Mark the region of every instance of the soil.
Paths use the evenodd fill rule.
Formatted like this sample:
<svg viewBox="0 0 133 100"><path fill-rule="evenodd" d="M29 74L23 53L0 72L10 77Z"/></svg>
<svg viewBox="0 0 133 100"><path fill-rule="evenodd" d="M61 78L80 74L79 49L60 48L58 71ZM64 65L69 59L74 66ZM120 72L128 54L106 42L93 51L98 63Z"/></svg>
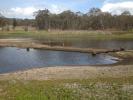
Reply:
<svg viewBox="0 0 133 100"><path fill-rule="evenodd" d="M119 66L115 66L107 67L109 66L105 67L107 66L100 67L90 66L79 66L75 67L71 66L71 67L66 66L65 68L65 66L59 67L58 66L54 67L49 67L34 69L32 69L24 71L20 71L11 73L1 74L0 76L0 80L5 80L16 79L33 80L43 80L60 79L91 79L98 78L102 77L100 78L105 78L109 77L116 78L126 77L133 76L133 65L125 65L127 66L117 65Z"/></svg>

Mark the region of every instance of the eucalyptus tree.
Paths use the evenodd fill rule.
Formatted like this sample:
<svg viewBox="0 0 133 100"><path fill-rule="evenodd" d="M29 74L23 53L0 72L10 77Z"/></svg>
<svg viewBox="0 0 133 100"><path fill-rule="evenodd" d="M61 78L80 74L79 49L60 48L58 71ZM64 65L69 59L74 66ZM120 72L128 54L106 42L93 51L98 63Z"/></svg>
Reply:
<svg viewBox="0 0 133 100"><path fill-rule="evenodd" d="M40 10L34 13L37 25L39 30L46 29L44 30L48 30L49 29L50 21L50 16L49 18L50 14L50 13L48 9L44 9L46 10Z"/></svg>
<svg viewBox="0 0 133 100"><path fill-rule="evenodd" d="M125 11L118 17L120 17L121 29L124 30L128 30L132 28L133 20L132 19L133 17L132 17L130 12L129 11Z"/></svg>
<svg viewBox="0 0 133 100"><path fill-rule="evenodd" d="M71 30L86 30L90 29L95 30L115 29L120 30L131 30L133 27L133 16L127 11L124 12L120 15L112 15L111 13L107 12L103 12L98 8L93 8L89 10L88 13L76 12L72 12L71 10L63 11L62 13L58 14L52 14L48 9L42 10L38 10L40 11L35 12L35 17L36 25L38 28L39 29L44 29L48 30L49 28L54 29Z"/></svg>
<svg viewBox="0 0 133 100"><path fill-rule="evenodd" d="M12 26L13 29L14 31L17 25L17 21L16 18L13 18L13 23L12 24L13 28Z"/></svg>
<svg viewBox="0 0 133 100"><path fill-rule="evenodd" d="M74 29L75 25L74 27L74 21L75 23L74 19L75 21L76 17L75 13L69 10L65 11L59 14L59 16L62 21L62 28L63 30L68 29Z"/></svg>
<svg viewBox="0 0 133 100"><path fill-rule="evenodd" d="M89 19L90 23L89 21L90 25L90 27L93 29L101 29L101 28L103 25L103 19L101 15L102 15L102 11L98 8L91 8L87 14L89 16L90 20Z"/></svg>
<svg viewBox="0 0 133 100"><path fill-rule="evenodd" d="M9 20L6 18L1 14L0 15L0 26L2 29L2 31L5 30L9 31L10 30L9 27Z"/></svg>

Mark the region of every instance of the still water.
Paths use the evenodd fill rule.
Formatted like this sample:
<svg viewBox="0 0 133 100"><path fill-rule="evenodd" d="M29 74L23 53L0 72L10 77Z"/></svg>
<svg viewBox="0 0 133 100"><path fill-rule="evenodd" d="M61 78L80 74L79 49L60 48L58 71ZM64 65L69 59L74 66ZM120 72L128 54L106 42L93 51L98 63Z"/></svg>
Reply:
<svg viewBox="0 0 133 100"><path fill-rule="evenodd" d="M74 41L72 45L76 47L91 48L101 48L104 49L102 48L107 49L117 49L122 48L129 49L133 49L133 40L89 40L91 41L87 40L83 40L79 41L74 43Z"/></svg>
<svg viewBox="0 0 133 100"><path fill-rule="evenodd" d="M15 48L9 47L0 48L0 73L3 73L16 71L28 69L33 68L50 67L57 66L61 66L80 65L97 65L108 64L112 64L118 62L114 59L118 59L117 58L104 54L102 54L95 56L90 55L92 54L79 53L71 52L53 51L42 50L30 49L30 51L26 51L26 49Z"/></svg>
<svg viewBox="0 0 133 100"><path fill-rule="evenodd" d="M133 49L133 40L93 40L83 39L83 40L81 39L77 41L53 41L50 43L46 41L42 40L40 40L40 43L47 45L56 46L64 46L62 45L67 46L77 47L84 48L89 48L104 49L117 49L121 48L128 49Z"/></svg>

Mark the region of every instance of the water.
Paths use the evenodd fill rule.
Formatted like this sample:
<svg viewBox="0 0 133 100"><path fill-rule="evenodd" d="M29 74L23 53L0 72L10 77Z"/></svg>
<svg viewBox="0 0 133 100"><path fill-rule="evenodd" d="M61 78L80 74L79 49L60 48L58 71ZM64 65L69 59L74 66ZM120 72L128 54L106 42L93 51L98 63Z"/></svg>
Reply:
<svg viewBox="0 0 133 100"><path fill-rule="evenodd" d="M73 41L72 46L86 48L98 48L96 49L100 48L104 49L102 48L107 49L117 49L122 48L129 49L133 49L133 40L89 40L91 41L85 40L83 40L78 42L74 42Z"/></svg>
<svg viewBox="0 0 133 100"><path fill-rule="evenodd" d="M112 64L117 62L117 61L113 59L117 59L108 55L101 54L96 56L95 57L90 54L81 53L69 52L56 51L40 50L30 49L29 53L26 49L14 48L10 47L6 47L4 48L0 48L0 73L4 73L16 71L29 69L32 68L50 67L57 66L62 66L79 65L77 66L84 65L95 65L108 64Z"/></svg>
<svg viewBox="0 0 133 100"><path fill-rule="evenodd" d="M104 49L117 49L122 48L129 49L133 49L133 40L89 40L83 39L85 40L73 41L67 41L61 42L63 41L59 42L47 43L48 42L40 41L40 42L44 44L54 46L54 45L63 46L63 45L66 46L70 46L84 48L89 48Z"/></svg>

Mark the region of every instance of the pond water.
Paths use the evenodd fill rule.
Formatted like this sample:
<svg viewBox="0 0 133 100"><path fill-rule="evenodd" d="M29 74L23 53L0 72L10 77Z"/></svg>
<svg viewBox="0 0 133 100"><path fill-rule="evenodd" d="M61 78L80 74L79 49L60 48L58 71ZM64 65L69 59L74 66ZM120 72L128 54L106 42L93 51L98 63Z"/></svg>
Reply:
<svg viewBox="0 0 133 100"><path fill-rule="evenodd" d="M60 41L56 42L58 41L54 42L56 41L49 42L42 40L40 40L40 43L48 45L54 46L58 45L56 46L64 46L62 45L66 46L70 46L84 48L89 48L104 49L117 49L122 48L129 49L133 49L133 40L92 40L84 39L82 40L83 39L76 41L67 41L61 42L63 41L58 42Z"/></svg>
<svg viewBox="0 0 133 100"><path fill-rule="evenodd" d="M117 49L122 48L129 49L133 49L133 40L89 40L91 41L85 40L84 40L77 42L73 42L72 45L73 46L87 48L101 48L104 49L102 48L109 49Z"/></svg>
<svg viewBox="0 0 133 100"><path fill-rule="evenodd" d="M28 51L25 49L16 48L8 47L1 47L0 50L0 73L4 73L16 71L28 69L33 68L50 67L57 66L61 66L78 65L97 65L108 64L112 64L118 62L114 59L118 59L117 58L104 54L100 54L96 56L92 56L91 54L83 53L67 52L57 51L39 50L34 49L30 49L30 51Z"/></svg>

